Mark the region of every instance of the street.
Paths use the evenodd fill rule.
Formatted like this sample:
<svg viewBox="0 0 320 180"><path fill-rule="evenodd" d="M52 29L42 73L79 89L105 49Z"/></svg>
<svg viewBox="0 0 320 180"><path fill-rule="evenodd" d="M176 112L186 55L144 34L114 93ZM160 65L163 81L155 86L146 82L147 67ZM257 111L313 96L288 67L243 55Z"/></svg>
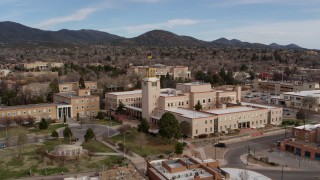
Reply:
<svg viewBox="0 0 320 180"><path fill-rule="evenodd" d="M283 139L284 138L284 134L277 134L279 135L266 136L259 138L251 140L239 142L237 143L228 144L229 151L225 154L225 159L227 163L226 167L232 167L237 168L248 169L253 170L269 177L273 179L281 179L281 169L277 170L271 170L263 169L249 168L241 162L240 157L241 155L249 153L248 152L248 144L250 147L251 151L259 152L261 150L270 149L270 144L274 143ZM298 179L301 180L306 180L317 179L317 177L320 177L320 172L318 171L294 170L284 170L283 175L283 179L288 180ZM287 133L287 137L291 137L289 133Z"/></svg>

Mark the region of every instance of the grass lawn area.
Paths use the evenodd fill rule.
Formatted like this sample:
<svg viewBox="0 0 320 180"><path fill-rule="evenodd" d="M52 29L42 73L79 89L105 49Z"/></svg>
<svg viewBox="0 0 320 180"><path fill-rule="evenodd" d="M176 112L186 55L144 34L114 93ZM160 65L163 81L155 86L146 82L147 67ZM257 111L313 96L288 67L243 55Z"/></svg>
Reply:
<svg viewBox="0 0 320 180"><path fill-rule="evenodd" d="M86 172L95 171L104 167L112 168L113 164L123 164L123 156L94 156L90 157L86 156L82 157L77 161L71 160L64 162L57 160L51 161L47 158L42 159L36 155L36 150L39 148L45 148L49 150L49 151L53 149L54 145L59 145L61 141L57 140L51 140L43 143L25 145L22 151L22 157L20 160L18 157L18 149L15 147L11 147L3 149L0 149L0 179L17 179L23 177L29 177L30 168L35 177L36 176L49 175L59 175L62 171L66 174L69 173ZM62 139L61 144L65 144L67 142ZM45 162L46 164L46 170L45 167Z"/></svg>
<svg viewBox="0 0 320 180"><path fill-rule="evenodd" d="M12 128L8 128L8 137L16 136L21 133L27 133L27 132L26 128L22 127L10 127ZM1 128L0 131L0 138L5 138L6 136L6 128Z"/></svg>
<svg viewBox="0 0 320 180"><path fill-rule="evenodd" d="M96 140L92 140L90 141L85 141L82 145L83 148L89 150L93 152L105 152L103 153L115 152L107 146L100 142Z"/></svg>
<svg viewBox="0 0 320 180"><path fill-rule="evenodd" d="M150 155L165 154L169 154L173 152L175 147L176 142L174 141L170 143L172 144L166 144L166 142L161 136L157 135L156 137L146 134L137 132L136 130L132 130L128 132L127 131L125 138L125 145L132 151L144 157ZM111 137L111 139L119 143L123 143L123 139L124 139L123 135L119 134L119 135Z"/></svg>
<svg viewBox="0 0 320 180"><path fill-rule="evenodd" d="M59 128L68 126L68 124L50 124L48 127L48 129L42 130L41 130L38 128L36 128L28 130L30 132L28 133L43 134L51 134L51 132Z"/></svg>
<svg viewBox="0 0 320 180"><path fill-rule="evenodd" d="M88 123L98 124L102 125L113 126L121 125L121 124L120 122L108 119L104 119L102 120L97 120L89 121Z"/></svg>

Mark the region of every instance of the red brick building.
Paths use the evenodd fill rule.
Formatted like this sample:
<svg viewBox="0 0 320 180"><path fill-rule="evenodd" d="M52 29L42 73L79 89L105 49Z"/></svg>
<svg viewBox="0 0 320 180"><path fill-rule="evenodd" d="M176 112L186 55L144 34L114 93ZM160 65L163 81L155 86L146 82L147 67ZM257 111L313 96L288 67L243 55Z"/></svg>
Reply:
<svg viewBox="0 0 320 180"><path fill-rule="evenodd" d="M312 160L319 160L320 162L320 124L316 124L318 125L306 125L292 128L292 138L283 140L280 145L280 149L286 152L289 152L294 154L305 158L309 158Z"/></svg>

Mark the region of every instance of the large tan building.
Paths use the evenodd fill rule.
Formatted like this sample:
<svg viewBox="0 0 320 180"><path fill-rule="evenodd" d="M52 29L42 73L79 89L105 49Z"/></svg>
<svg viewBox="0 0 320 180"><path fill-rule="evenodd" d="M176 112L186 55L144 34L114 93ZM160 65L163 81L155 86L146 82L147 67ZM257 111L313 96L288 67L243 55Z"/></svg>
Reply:
<svg viewBox="0 0 320 180"><path fill-rule="evenodd" d="M316 111L316 112L320 110L320 90L313 90L309 91L302 91L290 92L286 92L279 95L281 96L274 96L270 98L269 103L273 104L287 106L285 107L308 109L306 110ZM313 100L315 102L311 103ZM309 100L311 102L310 103L308 102Z"/></svg>
<svg viewBox="0 0 320 180"><path fill-rule="evenodd" d="M266 91L277 94L284 92L305 91L310 90L315 90L320 89L319 83L313 82L296 82L290 83L274 81L269 81L265 80L265 81L258 79L256 79L254 80L253 89L258 91L259 90Z"/></svg>
<svg viewBox="0 0 320 180"><path fill-rule="evenodd" d="M68 118L76 118L78 113L80 117L91 117L96 116L100 108L99 96L90 95L90 90L86 89L82 89L77 92L66 92L58 93L54 94L53 99L54 103L46 104L35 104L16 106L10 106L0 107L0 118L9 118L13 119L19 117L23 118L27 118L31 117L38 121L39 121L43 118L48 119L46 118L55 119L63 119L65 115Z"/></svg>
<svg viewBox="0 0 320 180"><path fill-rule="evenodd" d="M97 115L97 114L100 110L100 100L99 96L91 95L90 89L80 89L76 92L74 91L57 93L53 95L53 102L61 105L61 108L57 110L60 118L60 114L65 114L70 118L76 118L77 116L82 117L93 117Z"/></svg>
<svg viewBox="0 0 320 180"><path fill-rule="evenodd" d="M5 118L9 118L14 120L15 118L20 117L25 119L31 117L38 121L43 118L48 119L46 118L54 119L58 119L57 116L57 104L52 104L54 103L50 104L32 104L28 105L12 106L1 107L0 110L1 119Z"/></svg>
<svg viewBox="0 0 320 180"><path fill-rule="evenodd" d="M190 79L191 77L191 71L188 70L188 67L182 66L168 66L160 64L156 64L151 67L154 68L155 68L155 74L157 78L160 78L161 76L165 76L168 74L174 78L175 79L180 79L178 78L185 79ZM136 74L144 76L146 74L147 70L150 67L146 66L132 66L127 69L127 73L130 74Z"/></svg>
<svg viewBox="0 0 320 180"><path fill-rule="evenodd" d="M64 63L56 62L48 62L38 61L34 61L36 62L26 63L21 64L24 69L29 70L34 69L43 70L47 70L51 69L55 67L63 67L64 65Z"/></svg>
<svg viewBox="0 0 320 180"><path fill-rule="evenodd" d="M136 116L141 116L146 119L152 124L157 125L162 115L167 112L171 112L180 122L187 121L191 126L191 138L203 134L208 134L222 132L226 132L230 130L246 127L251 128L263 127L267 124L273 124L277 125L281 123L282 119L282 108L244 103L241 107L239 104L241 100L241 87L236 87L230 91L224 91L212 89L211 85L207 83L200 83L198 82L177 84L176 89L161 89L159 79L156 77L154 68L149 68L142 83L142 90L108 93L105 95L106 99L106 109L115 110L121 101L125 106L129 114ZM194 106L199 102L202 106L202 111L195 111ZM226 107L226 103L233 107Z"/></svg>

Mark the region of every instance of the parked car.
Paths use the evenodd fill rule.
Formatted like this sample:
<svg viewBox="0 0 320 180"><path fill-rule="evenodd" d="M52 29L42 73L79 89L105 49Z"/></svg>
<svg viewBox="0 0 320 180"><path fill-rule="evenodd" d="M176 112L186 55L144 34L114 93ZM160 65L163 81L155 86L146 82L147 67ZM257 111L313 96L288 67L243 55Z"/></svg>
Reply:
<svg viewBox="0 0 320 180"><path fill-rule="evenodd" d="M290 111L290 109L286 108L284 108L283 111Z"/></svg>
<svg viewBox="0 0 320 180"><path fill-rule="evenodd" d="M214 144L214 147L226 148L227 147L225 143L218 143Z"/></svg>
<svg viewBox="0 0 320 180"><path fill-rule="evenodd" d="M6 148L6 145L2 143L0 143L0 149Z"/></svg>
<svg viewBox="0 0 320 180"><path fill-rule="evenodd" d="M253 98L253 96L251 95L246 95L245 98Z"/></svg>

